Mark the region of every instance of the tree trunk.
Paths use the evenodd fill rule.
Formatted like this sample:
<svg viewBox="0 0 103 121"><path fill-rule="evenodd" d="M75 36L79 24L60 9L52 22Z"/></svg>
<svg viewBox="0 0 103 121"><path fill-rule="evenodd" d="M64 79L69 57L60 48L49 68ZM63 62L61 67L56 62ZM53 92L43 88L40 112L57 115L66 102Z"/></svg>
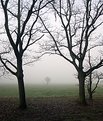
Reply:
<svg viewBox="0 0 103 121"><path fill-rule="evenodd" d="M79 94L80 104L84 105L88 104L86 103L85 92L85 76L84 78L83 74L79 74L78 78L79 80Z"/></svg>
<svg viewBox="0 0 103 121"><path fill-rule="evenodd" d="M87 87L87 88L89 99L91 102L93 99L93 93L89 86L90 86L90 83Z"/></svg>
<svg viewBox="0 0 103 121"><path fill-rule="evenodd" d="M27 107L26 101L25 92L24 81L23 76L24 78L23 74L22 63L22 58L20 61L20 58L17 62L17 68L18 66L17 71L18 69L17 74L18 84L19 92L19 96L20 106L18 106L22 109L28 108Z"/></svg>
<svg viewBox="0 0 103 121"><path fill-rule="evenodd" d="M93 95L91 91L89 94L89 100L92 101L93 99Z"/></svg>
<svg viewBox="0 0 103 121"><path fill-rule="evenodd" d="M88 88L89 100L93 101L92 100L93 98L92 85L92 73L90 73L89 78L89 84L87 88Z"/></svg>

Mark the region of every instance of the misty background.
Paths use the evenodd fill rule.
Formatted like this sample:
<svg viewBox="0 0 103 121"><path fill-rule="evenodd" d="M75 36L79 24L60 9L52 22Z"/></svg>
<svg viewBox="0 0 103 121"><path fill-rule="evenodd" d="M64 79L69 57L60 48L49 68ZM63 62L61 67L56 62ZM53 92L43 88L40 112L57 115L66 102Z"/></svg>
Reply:
<svg viewBox="0 0 103 121"><path fill-rule="evenodd" d="M71 64L61 57L56 55L44 55L41 59L35 62L28 65L24 65L23 68L24 66L24 74L25 84L46 84L45 78L48 77L50 78L50 84L71 84L78 83L77 79L76 81L76 75L75 77L76 72L74 68ZM16 78L14 78L16 77L10 74L7 74L1 77L0 78L0 84L16 84L17 82Z"/></svg>
<svg viewBox="0 0 103 121"><path fill-rule="evenodd" d="M46 84L45 78L48 77L50 78L50 84L77 84L78 82L78 80L76 78L76 71L72 64L71 64L61 57L56 55L45 55L37 61L28 65L23 66L24 74L24 78L25 84ZM17 82L17 81L16 77L12 75L10 73L0 77L0 84L16 84ZM50 19L50 21L48 21L54 25L56 25L56 27L58 27L57 23L57 19L55 23L55 16L54 18L52 17L48 17L51 18L52 18L52 20ZM4 20L2 11L0 8L0 22L1 24ZM96 34L97 35L99 36L98 33L101 34L102 34L102 27L101 27L97 29ZM92 52L94 55L95 50L94 48L94 51ZM95 55L98 55L98 53L96 54L95 52ZM52 16L50 13L49 16ZM58 23L59 25L59 22Z"/></svg>

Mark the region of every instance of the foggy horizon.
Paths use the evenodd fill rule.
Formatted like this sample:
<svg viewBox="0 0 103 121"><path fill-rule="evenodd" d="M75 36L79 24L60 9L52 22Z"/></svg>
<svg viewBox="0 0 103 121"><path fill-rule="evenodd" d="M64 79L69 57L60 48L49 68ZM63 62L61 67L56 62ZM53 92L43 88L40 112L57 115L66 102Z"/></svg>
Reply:
<svg viewBox="0 0 103 121"><path fill-rule="evenodd" d="M46 55L44 56L39 60L31 64L27 65L26 65L23 67L24 71L24 78L25 84L41 84L45 85L46 83L45 78L48 77L50 78L50 85L57 84L76 84L79 82L77 81L75 76L76 72L72 65L64 59L62 57L55 55ZM1 77L0 85L1 84L15 84L17 83L17 79L13 76L10 74L8 75L4 75L4 77Z"/></svg>

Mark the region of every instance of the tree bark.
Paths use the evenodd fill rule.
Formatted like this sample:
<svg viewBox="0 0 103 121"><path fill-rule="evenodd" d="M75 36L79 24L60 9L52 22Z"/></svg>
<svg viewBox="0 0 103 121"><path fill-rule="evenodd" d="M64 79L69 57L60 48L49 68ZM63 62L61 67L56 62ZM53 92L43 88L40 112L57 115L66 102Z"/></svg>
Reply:
<svg viewBox="0 0 103 121"><path fill-rule="evenodd" d="M89 100L92 101L93 99L93 93L91 91L89 94Z"/></svg>
<svg viewBox="0 0 103 121"><path fill-rule="evenodd" d="M92 100L93 98L92 85L92 73L90 73L89 78L89 84L87 88L88 88L89 100L93 101Z"/></svg>
<svg viewBox="0 0 103 121"><path fill-rule="evenodd" d="M25 92L24 81L23 77L24 78L22 66L22 59L18 59L17 62L17 77L18 81L19 95L19 99L20 103L19 106L22 110L23 109L27 108L26 99Z"/></svg>
<svg viewBox="0 0 103 121"><path fill-rule="evenodd" d="M93 93L90 87L87 87L87 89L90 102L91 101L93 100ZM91 84L87 85L90 86L90 85Z"/></svg>
<svg viewBox="0 0 103 121"><path fill-rule="evenodd" d="M87 104L85 96L85 78L83 74L81 72L81 75L80 73L78 77L79 81L79 94L80 104L84 105L88 105Z"/></svg>

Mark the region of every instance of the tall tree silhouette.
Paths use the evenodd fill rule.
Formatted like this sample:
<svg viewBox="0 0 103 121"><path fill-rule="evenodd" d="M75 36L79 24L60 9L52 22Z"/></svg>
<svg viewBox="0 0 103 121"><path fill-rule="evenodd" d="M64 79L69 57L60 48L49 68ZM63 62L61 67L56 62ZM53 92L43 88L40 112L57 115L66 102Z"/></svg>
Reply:
<svg viewBox="0 0 103 121"><path fill-rule="evenodd" d="M53 13L54 11L55 17L55 25L57 28L53 30L53 28L51 29L47 24L46 19L45 21L43 17L40 17L41 21L49 35L50 36L48 42L45 43L43 49L47 50L50 54L51 53L59 55L65 59L74 66L78 74L79 86L79 93L80 103L84 105L86 105L85 92L85 79L91 72L100 67L103 65L103 59L99 59L97 63L91 68L90 67L87 71L85 68L85 58L86 60L88 50L93 49L97 47L96 44L97 40L99 44L100 37L96 38L96 32L99 27L102 26L103 22L103 1L99 0L98 0L94 2L94 0L80 0L82 1L74 0L58 0L51 4L52 8ZM96 41L93 39L93 35L95 37Z"/></svg>
<svg viewBox="0 0 103 121"><path fill-rule="evenodd" d="M23 66L23 60L25 57L27 53L25 55L25 51L28 50L29 47L33 45L39 40L43 37L43 33L41 36L40 31L40 26L37 25L38 18L40 11L41 10L49 3L52 1L38 0L26 0L28 1L22 0L18 0L14 1L8 0L0 0L1 1L1 5L4 15L4 26L6 37L4 37L6 42L8 43L8 49L10 52L8 53L12 55L12 57L8 56L0 55L0 60L1 62L9 72L17 77L18 82L19 92L20 108L25 108L27 107L25 95L24 81ZM16 62L14 61L15 59L16 61Z"/></svg>

